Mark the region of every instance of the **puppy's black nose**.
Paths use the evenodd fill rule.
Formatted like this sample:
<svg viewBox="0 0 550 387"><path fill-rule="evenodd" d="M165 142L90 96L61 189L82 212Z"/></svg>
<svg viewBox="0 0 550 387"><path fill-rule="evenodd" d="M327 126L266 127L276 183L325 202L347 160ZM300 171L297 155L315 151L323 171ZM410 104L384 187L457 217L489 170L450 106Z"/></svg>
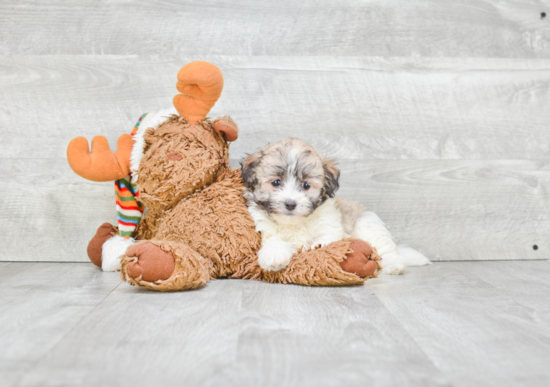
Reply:
<svg viewBox="0 0 550 387"><path fill-rule="evenodd" d="M285 202L285 207L289 210L291 211L295 209L297 205L297 203L295 201L289 200Z"/></svg>

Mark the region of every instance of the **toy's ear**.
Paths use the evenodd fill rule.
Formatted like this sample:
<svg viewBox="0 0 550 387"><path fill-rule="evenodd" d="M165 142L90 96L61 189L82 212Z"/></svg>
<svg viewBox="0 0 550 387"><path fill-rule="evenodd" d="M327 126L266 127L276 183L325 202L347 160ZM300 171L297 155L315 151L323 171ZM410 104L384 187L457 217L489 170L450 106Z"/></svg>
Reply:
<svg viewBox="0 0 550 387"><path fill-rule="evenodd" d="M256 169L259 165L263 156L263 151L259 150L253 154L247 155L241 162L241 170L243 179L247 188L252 190L258 183Z"/></svg>
<svg viewBox="0 0 550 387"><path fill-rule="evenodd" d="M231 118L230 116L224 116L213 121L213 126L217 133L226 141L233 141L237 140L238 136L238 128L235 122Z"/></svg>
<svg viewBox="0 0 550 387"><path fill-rule="evenodd" d="M323 167L325 174L325 184L323 188L327 196L333 198L336 192L339 188L339 182L340 172L336 165L334 161L330 159L323 159Z"/></svg>
<svg viewBox="0 0 550 387"><path fill-rule="evenodd" d="M220 69L216 66L208 62L200 61L196 61L187 64L180 69L177 76L178 80L176 87L181 94L176 95L173 100L174 105L180 116L186 119L189 123L194 124L205 119L208 113L220 96L223 88L223 76Z"/></svg>

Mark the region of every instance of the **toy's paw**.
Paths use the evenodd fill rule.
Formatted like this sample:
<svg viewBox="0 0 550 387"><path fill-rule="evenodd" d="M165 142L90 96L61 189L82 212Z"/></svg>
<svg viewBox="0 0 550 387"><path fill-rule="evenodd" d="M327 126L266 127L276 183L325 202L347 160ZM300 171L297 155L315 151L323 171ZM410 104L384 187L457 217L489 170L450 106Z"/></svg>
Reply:
<svg viewBox="0 0 550 387"><path fill-rule="evenodd" d="M296 251L291 245L285 242L278 241L274 241L268 243L261 248L258 253L258 263L263 270L272 271L278 271L282 270L288 266L292 256Z"/></svg>
<svg viewBox="0 0 550 387"><path fill-rule="evenodd" d="M361 278L365 278L374 276L378 268L378 264L376 260L374 260L373 249L367 242L359 239L353 239L350 245L351 252L347 254L347 258L340 263L340 266L344 271L355 274Z"/></svg>
<svg viewBox="0 0 550 387"><path fill-rule="evenodd" d="M89 258L94 265L101 267L102 265L102 251L104 243L113 236L117 234L116 229L109 223L104 223L97 229L96 233L89 243L87 249L87 253Z"/></svg>
<svg viewBox="0 0 550 387"><path fill-rule="evenodd" d="M129 276L133 278L140 278L145 281L152 282L169 279L175 268L175 260L173 254L165 251L155 244L148 242L138 242L129 248L126 253L126 257L130 258L138 258L127 265L126 270Z"/></svg>

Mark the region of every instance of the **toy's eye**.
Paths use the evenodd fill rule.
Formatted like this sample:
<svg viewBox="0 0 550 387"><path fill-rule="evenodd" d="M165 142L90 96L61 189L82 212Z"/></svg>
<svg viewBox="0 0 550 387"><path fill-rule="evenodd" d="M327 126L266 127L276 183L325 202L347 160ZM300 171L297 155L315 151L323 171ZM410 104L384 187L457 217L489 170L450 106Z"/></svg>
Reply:
<svg viewBox="0 0 550 387"><path fill-rule="evenodd" d="M273 180L272 185L275 187L277 187L281 185L281 181L278 179L274 181Z"/></svg>
<svg viewBox="0 0 550 387"><path fill-rule="evenodd" d="M301 186L304 190L308 190L310 187L310 186L307 182L303 182Z"/></svg>

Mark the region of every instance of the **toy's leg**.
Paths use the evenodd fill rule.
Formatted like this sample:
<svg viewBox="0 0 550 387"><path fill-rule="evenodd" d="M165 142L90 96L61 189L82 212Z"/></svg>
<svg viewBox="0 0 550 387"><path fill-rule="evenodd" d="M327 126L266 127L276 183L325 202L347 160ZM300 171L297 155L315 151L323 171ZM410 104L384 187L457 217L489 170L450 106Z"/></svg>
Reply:
<svg viewBox="0 0 550 387"><path fill-rule="evenodd" d="M104 271L117 271L120 267L120 257L134 242L134 238L124 238L118 235L118 229L109 223L104 223L97 229L96 233L89 243L87 249L88 256L92 263L100 267Z"/></svg>
<svg viewBox="0 0 550 387"><path fill-rule="evenodd" d="M357 221L354 227L353 233L353 237L362 239L375 247L382 258L380 264L383 274L392 274L396 275L401 274L405 271L407 265L405 261L397 252L397 247L389 231L386 227L384 222L373 212L365 211Z"/></svg>
<svg viewBox="0 0 550 387"><path fill-rule="evenodd" d="M351 251L346 254L346 258L340 262L340 267L346 272L355 274L362 278L368 278L376 276L376 273L379 267L380 258L375 249L368 243L359 239L352 239L349 247Z"/></svg>
<svg viewBox="0 0 550 387"><path fill-rule="evenodd" d="M289 283L304 285L324 286L333 285L349 285L362 284L365 278L376 276L379 258L375 249L371 248L369 244L361 240L353 239L341 240L316 249L298 252L293 256L289 265L282 271L276 272L262 271L262 279L268 282Z"/></svg>
<svg viewBox="0 0 550 387"><path fill-rule="evenodd" d="M90 260L95 266L101 267L101 263L102 249L104 243L113 236L117 234L115 227L108 223L104 223L97 229L96 233L89 243L87 249L87 253Z"/></svg>
<svg viewBox="0 0 550 387"><path fill-rule="evenodd" d="M149 288L154 290L165 291L181 290L198 288L206 283L210 277L213 268L212 263L201 256L185 244L171 241L151 240L137 242L127 250L126 254L122 257L121 270L121 278L132 285Z"/></svg>

